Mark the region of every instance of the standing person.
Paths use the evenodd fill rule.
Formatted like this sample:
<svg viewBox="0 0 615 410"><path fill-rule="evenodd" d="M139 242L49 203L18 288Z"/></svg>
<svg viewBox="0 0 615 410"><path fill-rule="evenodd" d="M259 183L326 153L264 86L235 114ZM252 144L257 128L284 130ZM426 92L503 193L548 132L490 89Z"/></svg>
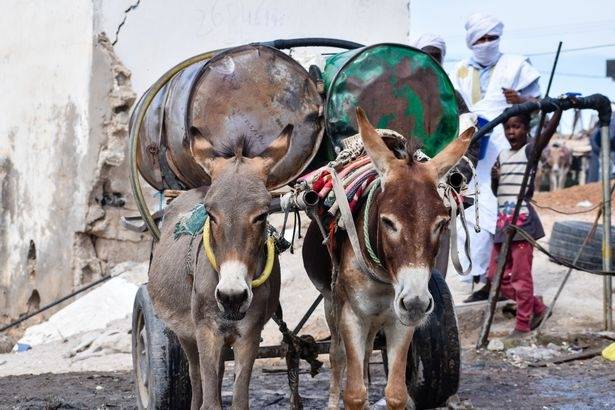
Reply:
<svg viewBox="0 0 615 410"><path fill-rule="evenodd" d="M488 280L493 280L497 267L501 247L506 237L506 227L511 223L525 169L533 148L534 142L528 142L528 135L530 128L530 116L526 114L509 118L504 124L505 135L510 145L510 149L503 150L498 156L491 173L492 182L491 191L497 195L498 211L496 231L488 269ZM534 295L532 272L533 246L517 233L513 238L501 281L501 294L517 303L516 325L509 338L523 337L538 326L545 316L546 308L542 300ZM533 186L529 185L527 195L523 198L518 219L516 224L536 240L544 237L544 231L537 213L529 202L533 194ZM554 133L561 116L561 110L558 110L546 125L542 135L543 139L550 138Z"/></svg>
<svg viewBox="0 0 615 410"><path fill-rule="evenodd" d="M446 44L443 38L435 34L429 33L425 33L413 42L412 46L419 49L432 57L437 62L442 66L446 52ZM456 90L456 96L459 112L461 114L469 112L469 110L462 95Z"/></svg>
<svg viewBox="0 0 615 410"><path fill-rule="evenodd" d="M587 177L586 182L589 183L600 181L600 162L601 140L601 128L598 126L595 131L594 130L590 136L591 152ZM615 112L611 116L611 120L609 128L609 134L611 141L611 156L615 148Z"/></svg>
<svg viewBox="0 0 615 410"><path fill-rule="evenodd" d="M540 91L538 82L540 75L524 56L500 53L499 46L504 24L496 18L486 13L476 13L469 17L465 25L466 31L466 43L472 54L470 58L463 60L457 64L451 76L453 84L463 97L470 111L476 113L485 120L491 120L512 104L516 104L539 97ZM490 188L490 172L499 152L510 147L504 135L502 127L498 126L493 131L481 152L476 170L480 193L478 205L480 214L480 232L476 232L474 228L476 206L466 209L466 216L469 226L471 248L472 270L471 275L484 281L496 227L497 209L497 201ZM484 287L471 295L465 302L485 300L490 292L488 282ZM463 235L459 235L459 245L462 250ZM463 262L465 255L459 255ZM468 186L474 186L472 180Z"/></svg>
<svg viewBox="0 0 615 410"><path fill-rule="evenodd" d="M412 46L421 50L428 54L441 65L442 65L444 58L446 54L446 46L445 42L442 37L435 34L429 33L425 33L413 42Z"/></svg>

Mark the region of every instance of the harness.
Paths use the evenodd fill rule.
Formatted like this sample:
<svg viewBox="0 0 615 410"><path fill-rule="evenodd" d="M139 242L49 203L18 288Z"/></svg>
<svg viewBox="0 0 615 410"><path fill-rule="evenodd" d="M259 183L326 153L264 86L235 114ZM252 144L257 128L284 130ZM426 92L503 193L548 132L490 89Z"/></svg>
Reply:
<svg viewBox="0 0 615 410"><path fill-rule="evenodd" d="M275 255L275 240L269 232L268 237L265 244L267 252L267 257L265 265L261 274L255 279L251 283L252 288L256 288L264 284L271 275L274 263ZM211 228L210 219L206 218L203 228L203 244L204 250L209 261L214 270L218 272L219 268L211 244Z"/></svg>
<svg viewBox="0 0 615 410"><path fill-rule="evenodd" d="M329 253L333 256L331 236L337 227L345 229L351 246L355 254L357 267L373 281L383 284L391 284L386 275L384 266L370 240L369 221L369 214L378 190L381 185L381 181L370 159L364 154L361 142L357 135L347 139L351 141L339 154L337 158L326 166L316 170L300 179L300 184L316 191L323 200L324 205L328 208L327 216L332 220L328 232L322 228L323 222L316 219L329 249ZM457 240L458 231L455 220L451 225L451 259L454 267L459 274L466 275L472 268L470 253L470 240L464 210L461 205L461 197L450 185L440 182L437 189L452 217L459 215L465 234L464 250L470 262L468 268L464 270L459 259ZM366 258L361 247L352 212L357 209L359 200L366 197L362 230L365 249L369 258ZM426 160L430 159L423 152L417 151L416 160ZM398 138L403 138L397 133L387 130L377 130L381 135L389 133ZM339 267L334 266L333 284L335 283L336 273ZM478 196L478 189L476 185L474 195ZM470 162L471 169L475 173L474 168Z"/></svg>
<svg viewBox="0 0 615 410"><path fill-rule="evenodd" d="M186 271L190 274L194 270L192 258L192 251L194 240L199 234L202 234L203 248L209 262L215 271L219 273L219 269L211 243L211 226L209 217L207 215L204 204L201 203L196 205L193 209L181 217L175 227L174 236L176 240L183 235L191 236L188 251L186 257ZM251 283L252 288L257 288L266 282L272 273L276 252L280 253L289 248L289 243L282 237L277 232L269 223L267 226L267 239L265 243L267 258L262 272Z"/></svg>

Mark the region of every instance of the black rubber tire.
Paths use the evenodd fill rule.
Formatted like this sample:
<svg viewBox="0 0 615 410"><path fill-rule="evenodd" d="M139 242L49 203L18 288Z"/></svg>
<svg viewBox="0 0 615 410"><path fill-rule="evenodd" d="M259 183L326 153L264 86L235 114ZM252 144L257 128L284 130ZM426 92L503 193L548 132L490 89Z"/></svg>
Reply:
<svg viewBox="0 0 615 410"><path fill-rule="evenodd" d="M163 322L156 317L145 285L142 285L137 292L133 308L132 329L132 344L133 376L136 400L139 409L190 409L191 389L188 368L188 363L180 344L174 333L165 326ZM145 373L146 377L141 376Z"/></svg>
<svg viewBox="0 0 615 410"><path fill-rule="evenodd" d="M445 406L449 397L456 394L459 386L461 359L461 353L458 329L452 297L444 279L439 273L434 272L429 283L429 289L434 301L435 306L428 322L420 328L416 329L410 350L406 370L406 377L409 393L414 399L417 410Z"/></svg>
<svg viewBox="0 0 615 410"><path fill-rule="evenodd" d="M554 224L549 242L549 251L554 257L562 259L570 263L574 262L576 256L592 226L591 223L583 221L561 221ZM603 232L602 225L598 225L595 233L592 239L585 247L577 263L581 267L592 270L602 270L602 238ZM615 236L615 229L611 228L611 237ZM615 246L612 245L611 253L615 252Z"/></svg>

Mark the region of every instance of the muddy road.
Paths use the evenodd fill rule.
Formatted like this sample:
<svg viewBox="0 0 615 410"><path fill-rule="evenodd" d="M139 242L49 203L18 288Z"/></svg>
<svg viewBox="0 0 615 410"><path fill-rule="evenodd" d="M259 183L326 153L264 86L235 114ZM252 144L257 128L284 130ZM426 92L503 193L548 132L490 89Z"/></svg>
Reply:
<svg viewBox="0 0 615 410"><path fill-rule="evenodd" d="M461 408L504 409L594 409L615 408L615 363L609 363L598 357L588 360L542 368L517 368L497 358L490 353L478 355L472 352L464 352L463 374L459 394ZM131 374L127 372L113 372L103 373L88 372L84 373L46 374L35 376L15 376L0 378L0 409L96 409L113 408L130 409L135 408ZM261 408L288 409L286 373L277 372L280 368L265 367L261 365L254 369L251 391L251 407L257 409ZM307 373L301 374L301 392L306 409L321 409L325 407L329 373L327 368L312 380ZM372 383L370 390L370 402L375 403L381 398L384 388L384 377L381 364L372 364ZM225 407L230 406L232 375L229 370L225 378L223 397Z"/></svg>

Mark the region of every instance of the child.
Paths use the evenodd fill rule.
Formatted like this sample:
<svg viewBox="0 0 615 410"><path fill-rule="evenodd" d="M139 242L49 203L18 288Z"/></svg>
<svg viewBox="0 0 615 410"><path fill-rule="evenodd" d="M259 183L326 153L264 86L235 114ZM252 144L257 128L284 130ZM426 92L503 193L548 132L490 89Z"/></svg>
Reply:
<svg viewBox="0 0 615 410"><path fill-rule="evenodd" d="M504 123L505 134L511 148L500 153L492 171L492 189L498 200L498 213L495 237L487 275L492 282L498 263L500 249L506 237L505 227L511 222L525 169L533 149L534 141L528 142L528 135L530 128L530 116L526 114L512 117ZM532 268L533 248L531 244L516 234L511 245L509 256L505 266L501 281L501 294L517 303L516 325L509 338L517 338L529 335L530 331L536 328L545 317L546 307L540 298L536 297L533 292ZM522 202L517 224L536 240L545 236L539 217L529 202L533 194L533 184L528 183L528 191ZM561 116L561 111L557 111L545 126L542 138L550 137L554 132Z"/></svg>

